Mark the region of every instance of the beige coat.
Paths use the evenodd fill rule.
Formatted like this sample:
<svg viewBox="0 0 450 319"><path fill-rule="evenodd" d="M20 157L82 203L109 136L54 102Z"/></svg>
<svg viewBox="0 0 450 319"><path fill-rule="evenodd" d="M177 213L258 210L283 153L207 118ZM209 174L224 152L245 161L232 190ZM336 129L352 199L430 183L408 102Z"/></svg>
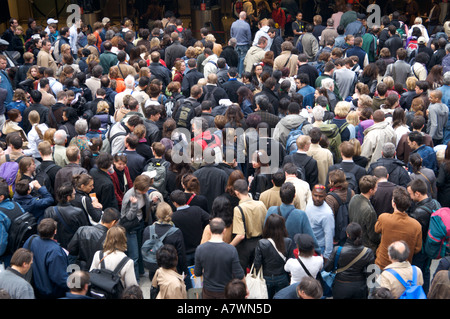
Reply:
<svg viewBox="0 0 450 319"><path fill-rule="evenodd" d="M290 72L289 76L293 76L297 74L298 66L298 55L294 54L291 55L291 51L282 51L280 55L276 57L274 61L274 65L273 69L276 70L281 70L285 67L289 68ZM288 61L289 58L289 63Z"/></svg>
<svg viewBox="0 0 450 319"><path fill-rule="evenodd" d="M273 206L280 206L282 203L280 195L280 191L281 187L275 186L271 187L273 188L268 189L261 193L259 200L264 203L267 209L268 209ZM294 207L297 209L301 209L300 198L296 195L294 199Z"/></svg>
<svg viewBox="0 0 450 319"><path fill-rule="evenodd" d="M364 132L364 139L363 143L361 147L361 156L368 158L368 163L367 168L373 163L383 156L381 153L384 144L390 142L396 145L396 134L394 130L390 124L385 119L385 121L373 124L371 127L367 128Z"/></svg>
<svg viewBox="0 0 450 319"><path fill-rule="evenodd" d="M265 55L265 50L257 46L252 46L248 51L245 57L244 62L244 67L246 72L251 72L252 68L255 63L257 63L261 62Z"/></svg>
<svg viewBox="0 0 450 319"><path fill-rule="evenodd" d="M333 156L330 150L323 148L318 144L311 144L307 154L312 157L317 161L318 171L318 176L319 184L325 185L328 172L330 166L333 165Z"/></svg>
<svg viewBox="0 0 450 319"><path fill-rule="evenodd" d="M152 286L155 287L159 286L160 289L156 299L187 299L187 294L183 276L179 274L175 271L171 269L165 269L160 267L156 272L152 280Z"/></svg>
<svg viewBox="0 0 450 319"><path fill-rule="evenodd" d="M36 65L40 66L41 67L50 68L54 70L54 74L56 74L57 70L57 65L54 59L51 54L41 49L38 54L37 56L37 60Z"/></svg>
<svg viewBox="0 0 450 319"><path fill-rule="evenodd" d="M395 299L399 298L405 290L404 286L396 279L394 275L387 271L383 271L380 276L379 280L380 286L384 288L388 288ZM412 267L409 261L403 262L395 262L388 265L385 269L392 269L396 271L405 281L412 280ZM416 266L417 272L417 281L418 285L423 285L424 281L422 272L420 268Z"/></svg>

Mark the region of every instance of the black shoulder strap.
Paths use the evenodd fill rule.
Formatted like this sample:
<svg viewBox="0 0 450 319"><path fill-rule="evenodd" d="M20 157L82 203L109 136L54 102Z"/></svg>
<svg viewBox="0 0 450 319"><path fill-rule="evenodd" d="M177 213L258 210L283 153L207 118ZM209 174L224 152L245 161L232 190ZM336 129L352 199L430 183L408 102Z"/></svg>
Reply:
<svg viewBox="0 0 450 319"><path fill-rule="evenodd" d="M297 259L305 271L307 275L313 278L314 278L303 263L299 257L297 257Z"/></svg>
<svg viewBox="0 0 450 319"><path fill-rule="evenodd" d="M243 223L245 235L244 239L245 238L246 238L247 231L246 229L245 216L241 207L239 205L237 206L240 211L242 216Z"/></svg>
<svg viewBox="0 0 450 319"><path fill-rule="evenodd" d="M128 261L130 258L128 256L124 256L122 260L120 262L116 267L113 272L117 275L122 269Z"/></svg>

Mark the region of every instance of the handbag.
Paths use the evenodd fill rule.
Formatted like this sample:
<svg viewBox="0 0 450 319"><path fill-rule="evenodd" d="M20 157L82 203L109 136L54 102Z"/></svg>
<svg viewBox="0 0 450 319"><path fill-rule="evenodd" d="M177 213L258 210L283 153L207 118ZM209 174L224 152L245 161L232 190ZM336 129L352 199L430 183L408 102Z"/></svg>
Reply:
<svg viewBox="0 0 450 319"><path fill-rule="evenodd" d="M246 283L249 293L247 299L268 299L268 293L266 283L264 278L263 277L262 266L257 273L255 269L253 264L250 271L246 276L245 279Z"/></svg>
<svg viewBox="0 0 450 319"><path fill-rule="evenodd" d="M340 245L336 253L333 269L329 272L322 270L322 271L318 273L318 279L320 280L323 290L323 295L327 297L333 296L332 295L332 287L336 274L337 265L342 248Z"/></svg>

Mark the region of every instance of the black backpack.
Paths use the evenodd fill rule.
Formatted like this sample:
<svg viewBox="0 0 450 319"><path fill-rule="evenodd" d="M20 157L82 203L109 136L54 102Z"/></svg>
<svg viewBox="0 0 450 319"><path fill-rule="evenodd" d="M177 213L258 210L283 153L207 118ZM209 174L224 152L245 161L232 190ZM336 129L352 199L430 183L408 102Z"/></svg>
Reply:
<svg viewBox="0 0 450 319"><path fill-rule="evenodd" d="M90 290L91 296L97 299L120 299L124 289L120 276L120 272L130 258L126 256L120 262L113 271L109 270L105 268L104 259L104 255L103 251L100 251L100 269L93 269L89 272L91 285Z"/></svg>
<svg viewBox="0 0 450 319"><path fill-rule="evenodd" d="M33 235L37 233L37 220L31 213L27 212L22 212L22 210L17 203L13 202L15 207L13 210L8 210L0 207L0 210L10 219L11 223L10 227L8 231L8 238L7 251L13 254L18 248L22 248L26 240Z"/></svg>
<svg viewBox="0 0 450 319"><path fill-rule="evenodd" d="M333 196L337 201L339 205L339 208L336 214L335 219L335 234L334 239L339 245L343 245L345 242L347 237L346 233L346 229L349 223L349 212L348 208L351 197L351 190L349 187L347 190L347 195L346 202L343 202L338 194L332 192L328 193Z"/></svg>
<svg viewBox="0 0 450 319"><path fill-rule="evenodd" d="M35 181L36 180L38 181L40 185L45 186L50 194L53 194L53 189L50 178L48 174L49 171L53 168L57 166L56 164L50 164L47 168L43 169L40 164L36 169Z"/></svg>

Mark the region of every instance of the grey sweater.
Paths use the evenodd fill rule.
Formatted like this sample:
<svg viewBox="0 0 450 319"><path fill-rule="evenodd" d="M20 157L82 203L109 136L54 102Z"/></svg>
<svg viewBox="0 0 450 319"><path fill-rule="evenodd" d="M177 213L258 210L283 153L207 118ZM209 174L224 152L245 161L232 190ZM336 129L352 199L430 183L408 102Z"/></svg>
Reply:
<svg viewBox="0 0 450 319"><path fill-rule="evenodd" d="M441 103L436 103L434 104L430 104L428 109L429 111L428 119L427 132L433 139L438 140L443 139L444 129L448 120L449 109L445 104Z"/></svg>

